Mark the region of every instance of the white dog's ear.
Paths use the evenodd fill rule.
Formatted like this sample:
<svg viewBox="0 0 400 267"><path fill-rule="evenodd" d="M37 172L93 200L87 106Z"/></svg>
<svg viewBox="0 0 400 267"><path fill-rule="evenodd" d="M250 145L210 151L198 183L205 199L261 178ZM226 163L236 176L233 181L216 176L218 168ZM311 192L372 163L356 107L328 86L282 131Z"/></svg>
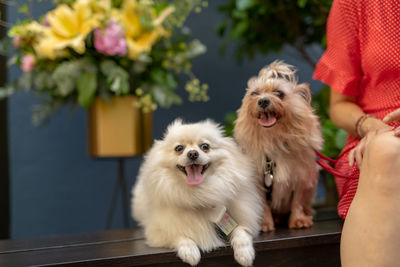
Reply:
<svg viewBox="0 0 400 267"><path fill-rule="evenodd" d="M173 131L174 128L182 126L183 122L184 121L180 118L176 118L178 119L175 119L172 123L168 125L167 129L164 134L164 140L168 134L172 131Z"/></svg>
<svg viewBox="0 0 400 267"><path fill-rule="evenodd" d="M305 99L307 103L310 103L312 98L311 95L310 84L308 83L303 83L298 85L297 85L295 89L295 92L299 94L301 97Z"/></svg>
<svg viewBox="0 0 400 267"><path fill-rule="evenodd" d="M213 120L208 118L202 122L201 123L205 124L203 125L208 127L207 128L213 131L213 135L215 136L218 135L222 137L226 134L225 133L223 126L222 126L218 123L217 123Z"/></svg>

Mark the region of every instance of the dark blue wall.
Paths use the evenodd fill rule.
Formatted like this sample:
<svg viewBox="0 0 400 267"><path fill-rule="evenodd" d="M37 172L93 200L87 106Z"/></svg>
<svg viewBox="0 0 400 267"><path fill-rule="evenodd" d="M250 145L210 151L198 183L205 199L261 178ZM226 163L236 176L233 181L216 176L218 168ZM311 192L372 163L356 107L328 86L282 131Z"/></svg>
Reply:
<svg viewBox="0 0 400 267"><path fill-rule="evenodd" d="M93 159L87 155L86 127L86 112L81 108L71 115L68 109L64 109L53 116L48 124L35 128L31 122L31 108L38 100L32 93L22 93L9 98L9 138L11 183L12 237L16 238L103 230L117 172L117 162L110 159ZM317 90L321 84L311 81L312 69L302 61L298 55L289 49L278 55L260 56L251 62L247 61L238 66L229 52L222 58L219 53L220 40L214 30L222 18L216 8L226 1L220 0L212 0L202 13L193 15L189 18L188 25L192 30L194 36L201 40L208 48L207 53L195 60L193 70L201 81L209 84L210 101L206 103L187 103L167 110L159 108L154 115L154 138L160 138L167 125L178 116L188 121L194 121L210 118L222 123L226 113L237 109L240 105L248 77L256 74L260 68L278 58L298 67L300 82L311 82L312 89ZM131 188L142 158L136 157L126 160L126 171ZM123 224L120 204L113 222L113 228L122 228ZM36 14L41 14L51 6L47 2L36 8ZM9 73L10 81L21 73L14 67ZM16 11L9 9L9 21L15 21ZM180 88L180 92L185 95L184 90Z"/></svg>

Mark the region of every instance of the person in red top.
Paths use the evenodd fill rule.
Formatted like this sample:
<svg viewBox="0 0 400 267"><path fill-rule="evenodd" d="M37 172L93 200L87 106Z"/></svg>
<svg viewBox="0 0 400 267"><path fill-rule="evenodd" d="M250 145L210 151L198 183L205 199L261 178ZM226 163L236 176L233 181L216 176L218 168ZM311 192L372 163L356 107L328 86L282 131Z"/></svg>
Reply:
<svg viewBox="0 0 400 267"><path fill-rule="evenodd" d="M349 133L348 139L336 165L336 170L353 178L335 178L339 196L338 215L345 220L342 234L341 247L341 260L343 266L398 266L400 259L400 140L400 129L393 131L398 125L400 101L400 0L334 0L329 14L327 28L327 48L316 67L313 78L320 80L329 85L331 89L330 108L330 117L335 124Z"/></svg>

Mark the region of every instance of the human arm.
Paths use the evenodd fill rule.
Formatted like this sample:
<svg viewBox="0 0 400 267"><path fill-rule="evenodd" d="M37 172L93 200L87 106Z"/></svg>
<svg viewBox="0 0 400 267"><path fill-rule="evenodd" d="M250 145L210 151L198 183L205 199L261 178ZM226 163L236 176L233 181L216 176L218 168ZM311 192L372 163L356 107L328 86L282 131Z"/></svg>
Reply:
<svg viewBox="0 0 400 267"><path fill-rule="evenodd" d="M359 136L361 140L357 147L352 150L349 154L349 165L352 167L355 161L360 168L365 148L373 137L377 134L384 131L390 131L392 128L382 121L372 116L368 117L361 121L358 134L356 129L356 125L361 116L366 115L356 103L356 97L341 94L331 90L330 99L330 117L335 125L343 129L353 136Z"/></svg>
<svg viewBox="0 0 400 267"><path fill-rule="evenodd" d="M364 113L360 107L355 103L355 97L342 94L338 93L331 89L330 94L330 117L333 123L340 128L344 129L348 133L353 136L357 136L355 125L357 121Z"/></svg>
<svg viewBox="0 0 400 267"><path fill-rule="evenodd" d="M344 129L345 131L354 136L358 136L361 138L365 137L368 133L380 129L392 129L386 123L372 116L365 119L362 123L359 128L359 133L356 132L356 124L360 117L366 114L362 110L356 103L355 97L342 94L336 92L331 89L330 100L330 117L333 123L340 128ZM400 118L400 111L399 113L399 120Z"/></svg>

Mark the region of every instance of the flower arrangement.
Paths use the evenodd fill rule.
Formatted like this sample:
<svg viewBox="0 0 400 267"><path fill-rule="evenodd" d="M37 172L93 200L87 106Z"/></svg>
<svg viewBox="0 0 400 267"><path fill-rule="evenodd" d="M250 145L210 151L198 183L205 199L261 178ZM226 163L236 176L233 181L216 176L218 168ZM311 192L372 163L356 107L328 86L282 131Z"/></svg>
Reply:
<svg viewBox="0 0 400 267"><path fill-rule="evenodd" d="M66 104L80 105L88 109L95 97L107 99L114 95L121 96L132 94L137 96L137 100L132 104L146 112L154 110L159 106L167 108L172 105L182 103L182 99L175 91L178 85L178 78L185 74L188 79L185 87L190 101L208 101L207 85L200 82L191 71L192 59L205 52L206 48L200 41L191 39L189 30L183 25L187 17L193 10L199 12L202 8L207 6L207 2L199 0L57 0L54 9L48 12L39 20L30 19L17 23L8 31L8 35L16 52L13 60L23 71L22 75L16 80L0 89L0 97L6 97L22 89L30 90L32 88L43 97L41 104L33 109L33 121L36 125L48 118L56 108Z"/></svg>

